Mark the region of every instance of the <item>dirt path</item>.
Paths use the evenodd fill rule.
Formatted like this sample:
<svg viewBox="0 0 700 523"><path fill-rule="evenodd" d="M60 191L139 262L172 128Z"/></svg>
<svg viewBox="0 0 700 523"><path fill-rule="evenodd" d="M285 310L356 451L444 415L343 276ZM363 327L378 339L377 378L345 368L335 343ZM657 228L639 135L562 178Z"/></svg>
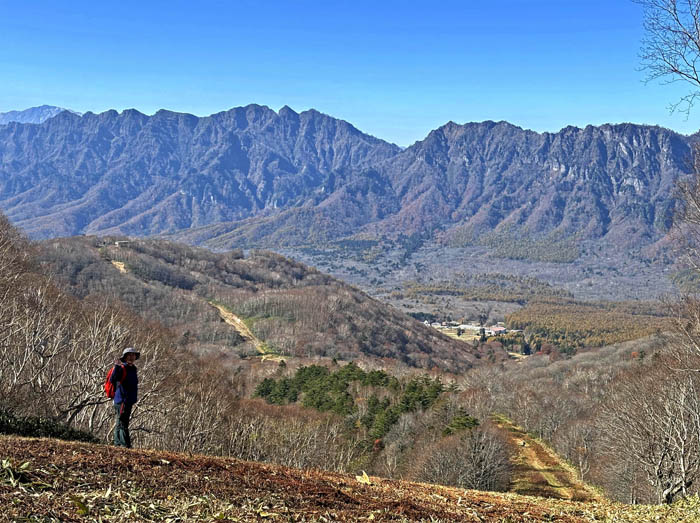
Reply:
<svg viewBox="0 0 700 523"><path fill-rule="evenodd" d="M122 262L111 260L111 263L122 273L127 273L127 270L125 264Z"/></svg>
<svg viewBox="0 0 700 523"><path fill-rule="evenodd" d="M498 417L495 421L507 436L515 455L513 459L514 469L514 475L510 491L518 494L522 494L561 499L584 501L601 501L600 496L590 487L577 479L575 470L550 449L540 442L533 438L520 427L503 417Z"/></svg>
<svg viewBox="0 0 700 523"><path fill-rule="evenodd" d="M224 306L210 301L209 304L213 307L217 309L224 322L234 327L241 336L247 341L253 344L256 351L262 355L262 361L270 360L271 361L282 361L285 359L278 355L269 352L264 342L257 338L250 330L243 320L231 312Z"/></svg>

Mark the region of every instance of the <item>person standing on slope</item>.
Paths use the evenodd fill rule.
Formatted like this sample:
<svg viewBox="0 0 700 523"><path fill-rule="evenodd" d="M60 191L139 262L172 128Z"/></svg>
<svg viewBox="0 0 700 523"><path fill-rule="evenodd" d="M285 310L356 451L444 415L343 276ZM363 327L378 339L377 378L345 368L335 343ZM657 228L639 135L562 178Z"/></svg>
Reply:
<svg viewBox="0 0 700 523"><path fill-rule="evenodd" d="M141 355L134 347L129 347L124 350L120 359L122 362L116 362L112 373L110 379L115 388L114 399L114 406L116 417L116 424L114 434L114 445L131 448L131 441L129 431L129 423L133 405L137 402L138 382L137 369L134 363Z"/></svg>

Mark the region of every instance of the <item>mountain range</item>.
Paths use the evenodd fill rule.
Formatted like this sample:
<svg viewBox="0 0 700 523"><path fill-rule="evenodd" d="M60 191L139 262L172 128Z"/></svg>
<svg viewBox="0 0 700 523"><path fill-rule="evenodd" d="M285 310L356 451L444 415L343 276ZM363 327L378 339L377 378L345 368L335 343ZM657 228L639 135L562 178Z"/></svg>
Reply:
<svg viewBox="0 0 700 523"><path fill-rule="evenodd" d="M7 112L0 113L0 125L12 122L40 124L62 112L67 110L76 114L81 114L76 112L56 106L43 105L38 107L34 107L19 111L15 110Z"/></svg>
<svg viewBox="0 0 700 523"><path fill-rule="evenodd" d="M689 172L694 139L660 127L628 124L564 128L556 133L536 133L505 122L447 123L406 149L368 135L346 122L312 110L298 113L285 106L277 112L265 106L251 105L203 117L161 110L151 116L132 110L77 114L64 111L38 125L15 122L0 126L0 208L34 239L84 234L174 235L179 239L221 247L317 245L345 238L375 238L405 234L445 238L453 244L467 243L496 231L514 231L536 237L591 239L626 244L652 243L665 235L671 225L674 205L672 194L675 181Z"/></svg>

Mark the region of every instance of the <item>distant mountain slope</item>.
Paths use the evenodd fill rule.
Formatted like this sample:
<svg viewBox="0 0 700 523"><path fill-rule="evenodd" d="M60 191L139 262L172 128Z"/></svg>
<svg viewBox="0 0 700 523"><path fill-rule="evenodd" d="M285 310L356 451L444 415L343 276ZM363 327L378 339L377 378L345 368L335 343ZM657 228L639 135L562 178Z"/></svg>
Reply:
<svg viewBox="0 0 700 523"><path fill-rule="evenodd" d="M370 236L440 232L441 237L452 245L464 245L492 231L517 231L520 236L605 240L625 244L648 244L661 238L671 226L675 202L672 195L675 181L688 172L692 154L691 139L663 128L630 124L564 129L558 133L534 133L504 122L484 122L461 125L450 123L430 133L428 137L396 155L373 166L373 175L393 198L383 217L375 215L367 225L356 230ZM279 234L270 231L297 229L288 225L300 212L293 210L269 217L179 233L177 237L221 248L250 243L263 245L279 241ZM333 209L332 216L340 216L340 209L356 209L353 198L336 193L311 210L303 211L319 218L327 207Z"/></svg>
<svg viewBox="0 0 700 523"><path fill-rule="evenodd" d="M406 150L362 133L348 123L311 110L298 114L286 107L277 112L252 104L203 118L163 110L150 117L133 110L76 116L65 112L39 126L16 124L0 127L0 204L12 221L36 238L70 235L123 233L140 236L169 233L184 241L219 247L317 245L360 234L365 238L417 234L438 236L453 245L464 244L493 231L518 231L520 236L588 239L639 244L654 242L663 236L670 226L674 205L671 191L676 180L689 170L692 139L662 128L629 124L563 128L559 133L534 133L504 122L446 124Z"/></svg>
<svg viewBox="0 0 700 523"><path fill-rule="evenodd" d="M688 170L691 153L688 138L662 128L629 124L579 128L569 127L555 134L526 131L505 122L485 122L480 124L457 125L450 123L434 131L425 139L382 166L381 171L386 175L400 200L401 211L375 226L381 230L396 228L412 231L441 227L449 231L478 235L498 227L511 226L537 234L575 235L583 239L607 237L619 241L655 240L670 227L673 207L671 196L675 180Z"/></svg>
<svg viewBox="0 0 700 523"><path fill-rule="evenodd" d="M157 240L123 240L116 244L115 238L77 237L46 241L40 245L39 259L45 272L53 275L63 287L81 299L93 294L107 295L125 304L149 321L157 321L171 329L179 338L182 344L199 353L214 353L228 359L247 358L265 353L304 358L323 356L343 360L373 360L388 365L405 365L427 369L438 367L446 371L462 371L488 359L487 348L477 349L468 344L453 339L331 277L274 253L255 251L245 258L241 252L216 253L203 249ZM241 330L221 320L226 310L235 315L248 326ZM253 334L255 343L240 334L242 330ZM506 358L505 351L499 351L492 358Z"/></svg>
<svg viewBox="0 0 700 523"><path fill-rule="evenodd" d="M43 106L34 107L19 111L15 110L7 112L0 113L0 126L11 122L24 123L39 124L50 118L51 118L64 111L68 111L77 114L73 111L59 107L46 105L41 105Z"/></svg>
<svg viewBox="0 0 700 523"><path fill-rule="evenodd" d="M298 114L286 107L276 113L266 107L252 105L202 118L162 110L150 117L133 110L76 116L65 112L39 126L15 125L0 128L0 204L13 222L35 237L63 236L79 233L121 233L147 235L272 213L280 209L316 204L340 186L345 186L348 175L398 152L398 147L364 134L347 123L311 110Z"/></svg>

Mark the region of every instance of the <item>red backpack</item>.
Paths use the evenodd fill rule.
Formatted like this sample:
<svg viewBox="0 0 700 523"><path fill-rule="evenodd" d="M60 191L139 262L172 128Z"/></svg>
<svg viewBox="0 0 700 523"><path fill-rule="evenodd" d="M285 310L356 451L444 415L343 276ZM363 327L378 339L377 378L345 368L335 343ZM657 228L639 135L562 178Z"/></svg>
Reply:
<svg viewBox="0 0 700 523"><path fill-rule="evenodd" d="M114 399L116 392L116 386L111 380L114 371L117 367L121 367L122 371L122 375L118 382L119 386L123 382L126 377L127 373L125 366L123 363L112 366L108 372L104 385L104 388L106 396L111 399Z"/></svg>

